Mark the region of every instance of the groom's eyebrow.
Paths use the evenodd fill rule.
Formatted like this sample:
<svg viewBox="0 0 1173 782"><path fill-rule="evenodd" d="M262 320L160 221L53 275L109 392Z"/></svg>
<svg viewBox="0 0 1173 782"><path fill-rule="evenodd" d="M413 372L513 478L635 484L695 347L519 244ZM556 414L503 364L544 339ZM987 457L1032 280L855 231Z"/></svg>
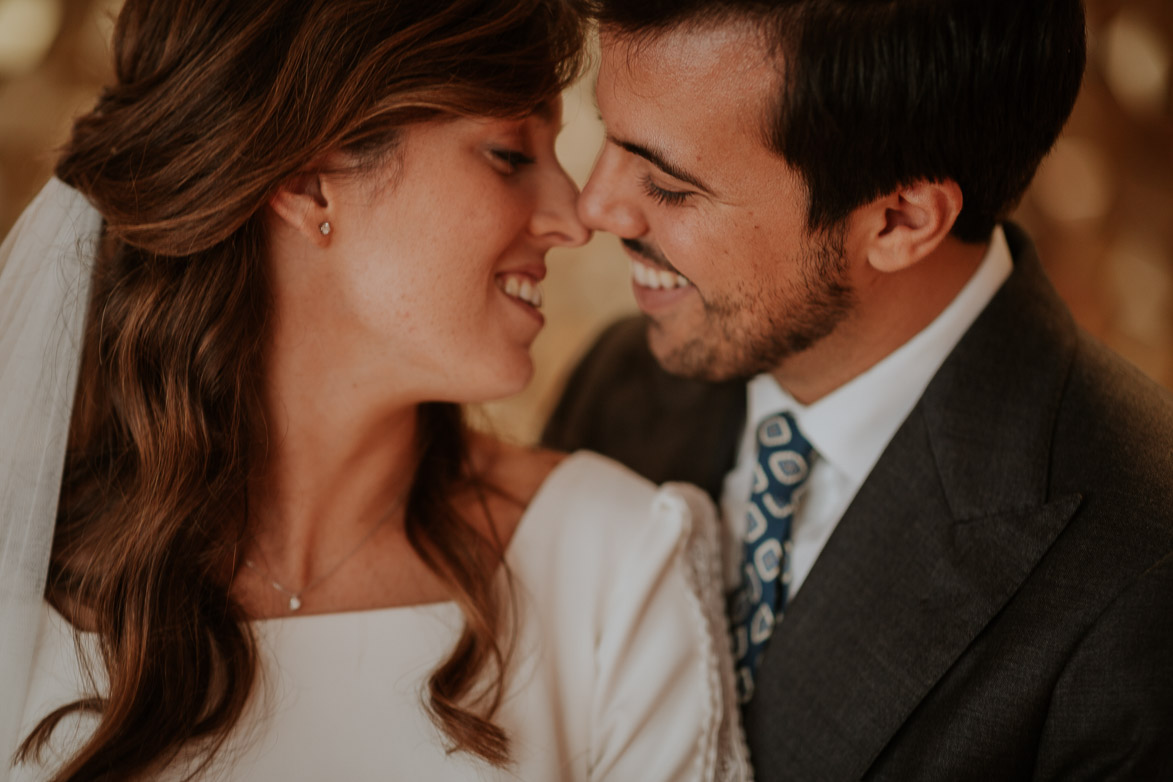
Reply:
<svg viewBox="0 0 1173 782"><path fill-rule="evenodd" d="M691 185L704 193L712 195L712 190L697 177L691 174L678 165L674 163L663 153L644 145L618 138L608 133L607 140L619 146L630 153L638 156L647 160L670 176Z"/></svg>

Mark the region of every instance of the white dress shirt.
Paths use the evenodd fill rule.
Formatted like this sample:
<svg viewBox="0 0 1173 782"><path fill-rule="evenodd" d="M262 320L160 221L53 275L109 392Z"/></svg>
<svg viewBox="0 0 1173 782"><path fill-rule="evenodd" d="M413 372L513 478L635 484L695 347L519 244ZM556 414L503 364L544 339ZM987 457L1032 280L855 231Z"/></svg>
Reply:
<svg viewBox="0 0 1173 782"><path fill-rule="evenodd" d="M748 383L747 424L741 439L736 464L724 481L721 505L727 535L725 577L727 590L739 585L752 473L756 458L756 429L761 420L780 411L789 411L814 450L808 483L793 518L790 598L797 593L824 546L863 483L941 365L1012 272L1013 261L1001 226L994 229L986 255L971 279L932 323L876 365L808 407L795 401L770 374L759 375Z"/></svg>

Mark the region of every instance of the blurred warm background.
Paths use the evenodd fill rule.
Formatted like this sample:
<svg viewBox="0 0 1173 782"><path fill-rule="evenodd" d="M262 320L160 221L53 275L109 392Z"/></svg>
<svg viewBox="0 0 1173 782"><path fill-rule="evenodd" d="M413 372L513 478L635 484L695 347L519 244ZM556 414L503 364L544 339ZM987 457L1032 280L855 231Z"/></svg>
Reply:
<svg viewBox="0 0 1173 782"><path fill-rule="evenodd" d="M1173 1L1160 0L1088 0L1091 55L1083 92L1064 136L1040 173L1016 217L1033 233L1054 282L1083 325L1163 385L1173 388ZM108 38L121 0L0 0L0 235L5 233L51 172L55 148L67 139L71 118L88 108L110 72ZM497 429L523 441L535 438L567 371L604 324L633 308L626 263L613 236L597 236L583 249L552 253L546 290L548 326L534 347L538 373L527 393L484 411ZM589 79L567 96L567 126L558 145L564 163L579 182L584 182L603 136L590 99Z"/></svg>

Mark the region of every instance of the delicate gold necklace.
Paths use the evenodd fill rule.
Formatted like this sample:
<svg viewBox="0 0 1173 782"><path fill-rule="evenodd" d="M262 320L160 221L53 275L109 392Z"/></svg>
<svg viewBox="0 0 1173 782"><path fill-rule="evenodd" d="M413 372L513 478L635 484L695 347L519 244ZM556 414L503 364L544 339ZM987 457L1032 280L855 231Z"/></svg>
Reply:
<svg viewBox="0 0 1173 782"><path fill-rule="evenodd" d="M263 578L267 580L273 588L289 597L288 605L290 612L297 612L302 606L302 596L319 585L340 570L343 565L361 549L404 503L406 495L398 498L369 531L359 540L355 546L338 560L324 573L313 579L299 590L293 590L283 585L275 579L267 572L257 567L250 558L244 559L244 564Z"/></svg>

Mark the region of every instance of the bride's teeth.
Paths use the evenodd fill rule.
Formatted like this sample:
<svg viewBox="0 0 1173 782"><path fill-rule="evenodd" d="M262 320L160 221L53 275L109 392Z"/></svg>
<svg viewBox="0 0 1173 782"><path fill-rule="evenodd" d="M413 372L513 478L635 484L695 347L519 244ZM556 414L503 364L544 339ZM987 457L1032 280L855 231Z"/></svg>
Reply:
<svg viewBox="0 0 1173 782"><path fill-rule="evenodd" d="M689 280L682 275L677 274L677 287L685 287L691 284Z"/></svg>
<svg viewBox="0 0 1173 782"><path fill-rule="evenodd" d="M666 289L671 289L676 287L676 277L678 276L671 272L663 270L658 273L661 288Z"/></svg>
<svg viewBox="0 0 1173 782"><path fill-rule="evenodd" d="M509 296L528 303L537 308L541 308L543 301L543 296L540 288L536 282L525 276L518 276L510 275L499 278L498 287Z"/></svg>

